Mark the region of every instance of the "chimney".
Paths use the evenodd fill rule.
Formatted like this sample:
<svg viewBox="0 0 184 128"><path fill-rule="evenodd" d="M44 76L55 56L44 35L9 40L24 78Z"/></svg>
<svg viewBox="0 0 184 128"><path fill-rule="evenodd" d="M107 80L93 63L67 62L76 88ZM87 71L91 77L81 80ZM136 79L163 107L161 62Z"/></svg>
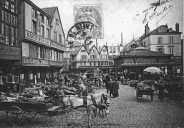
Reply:
<svg viewBox="0 0 184 128"><path fill-rule="evenodd" d="M148 25L148 21L147 24L145 26L145 35L147 35L148 34L150 30Z"/></svg>
<svg viewBox="0 0 184 128"><path fill-rule="evenodd" d="M179 33L179 23L176 23L175 28L177 33L178 31Z"/></svg>

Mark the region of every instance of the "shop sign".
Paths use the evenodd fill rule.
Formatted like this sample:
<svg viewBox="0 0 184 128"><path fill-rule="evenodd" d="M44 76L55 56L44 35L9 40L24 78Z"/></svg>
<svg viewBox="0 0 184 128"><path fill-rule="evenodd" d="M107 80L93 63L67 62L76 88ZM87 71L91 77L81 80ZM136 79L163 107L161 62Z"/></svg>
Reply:
<svg viewBox="0 0 184 128"><path fill-rule="evenodd" d="M31 64L44 65L48 65L48 63L49 65L48 60L37 59L31 58L23 58L22 62L23 60L23 64Z"/></svg>
<svg viewBox="0 0 184 128"><path fill-rule="evenodd" d="M49 45L50 47L50 40L44 38L31 32L27 31L25 31L25 38L32 40L45 45Z"/></svg>

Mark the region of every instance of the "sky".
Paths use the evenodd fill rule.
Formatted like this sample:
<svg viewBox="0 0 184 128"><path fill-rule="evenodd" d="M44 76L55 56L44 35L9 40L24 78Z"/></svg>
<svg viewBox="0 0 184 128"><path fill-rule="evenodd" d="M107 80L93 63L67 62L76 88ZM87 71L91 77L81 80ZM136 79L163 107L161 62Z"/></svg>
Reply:
<svg viewBox="0 0 184 128"><path fill-rule="evenodd" d="M121 43L121 34L122 32L123 41L124 45L131 41L134 38L138 38L144 34L144 29L147 22L150 28L150 30L154 30L158 26L167 24L169 28L173 28L175 31L175 23L179 23L180 28L180 32L183 32L183 0L160 0L161 3L160 6L154 7L151 6L151 2L152 3L158 2L158 0L30 0L34 3L40 8L58 6L59 11L64 32L66 37L69 30L74 24L74 20L73 9L74 5L81 4L83 5L102 4L103 10L103 15L102 13L104 27L103 31L104 35L103 39L98 39L97 41L99 46L105 45L107 41L107 45L117 45Z"/></svg>

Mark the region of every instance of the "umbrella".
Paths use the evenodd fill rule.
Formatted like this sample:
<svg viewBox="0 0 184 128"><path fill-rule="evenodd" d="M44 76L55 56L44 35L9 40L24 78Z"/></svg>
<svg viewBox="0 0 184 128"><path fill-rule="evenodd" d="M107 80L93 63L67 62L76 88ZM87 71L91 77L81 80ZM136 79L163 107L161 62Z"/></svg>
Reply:
<svg viewBox="0 0 184 128"><path fill-rule="evenodd" d="M144 72L147 72L153 74L159 74L163 72L158 68L156 67L149 67L145 69L144 68Z"/></svg>

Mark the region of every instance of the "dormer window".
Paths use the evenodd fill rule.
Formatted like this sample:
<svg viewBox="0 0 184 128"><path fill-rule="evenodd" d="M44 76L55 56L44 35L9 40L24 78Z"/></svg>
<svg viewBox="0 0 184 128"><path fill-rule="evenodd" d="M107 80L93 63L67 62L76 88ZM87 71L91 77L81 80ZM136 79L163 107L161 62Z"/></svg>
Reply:
<svg viewBox="0 0 184 128"><path fill-rule="evenodd" d="M32 17L36 18L37 17L37 13L35 9L32 8Z"/></svg>
<svg viewBox="0 0 184 128"><path fill-rule="evenodd" d="M56 19L56 25L59 26L59 21L60 20Z"/></svg>

